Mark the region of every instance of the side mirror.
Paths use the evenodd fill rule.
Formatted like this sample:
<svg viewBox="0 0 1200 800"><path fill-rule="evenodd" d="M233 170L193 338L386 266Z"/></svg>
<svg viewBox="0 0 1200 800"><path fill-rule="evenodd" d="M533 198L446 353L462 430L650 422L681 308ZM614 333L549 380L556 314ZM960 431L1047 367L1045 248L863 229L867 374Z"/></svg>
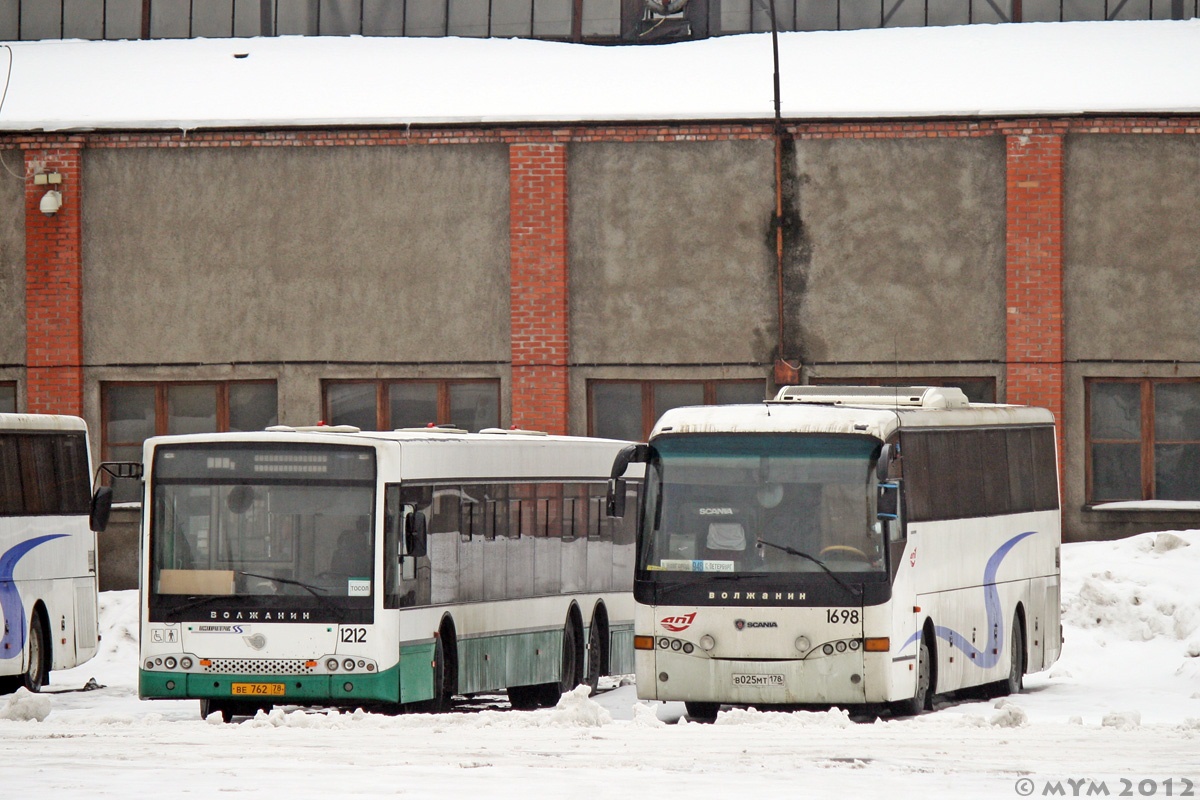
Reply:
<svg viewBox="0 0 1200 800"><path fill-rule="evenodd" d="M624 516L625 510L626 482L621 479L630 463L646 463L649 459L649 446L645 444L635 444L623 448L616 457L611 471L606 500L606 510L609 517L619 518Z"/></svg>
<svg viewBox="0 0 1200 800"><path fill-rule="evenodd" d="M422 557L427 554L427 521L425 515L419 511L414 511L405 518L405 554L414 558Z"/></svg>
<svg viewBox="0 0 1200 800"><path fill-rule="evenodd" d="M139 479L143 478L144 474L144 468L142 462L102 462L98 469L108 474L114 478Z"/></svg>
<svg viewBox="0 0 1200 800"><path fill-rule="evenodd" d="M103 532L107 527L111 511L113 499L113 491L111 487L103 486L97 489L92 497L90 506L89 523L90 529L95 532Z"/></svg>
<svg viewBox="0 0 1200 800"><path fill-rule="evenodd" d="M899 515L899 485L895 483L881 483L878 487L877 510L877 518L883 520L896 520Z"/></svg>
<svg viewBox="0 0 1200 800"><path fill-rule="evenodd" d="M892 463L898 455L898 447L886 442L882 447L876 465L876 477L880 483L887 481L890 473L890 468Z"/></svg>

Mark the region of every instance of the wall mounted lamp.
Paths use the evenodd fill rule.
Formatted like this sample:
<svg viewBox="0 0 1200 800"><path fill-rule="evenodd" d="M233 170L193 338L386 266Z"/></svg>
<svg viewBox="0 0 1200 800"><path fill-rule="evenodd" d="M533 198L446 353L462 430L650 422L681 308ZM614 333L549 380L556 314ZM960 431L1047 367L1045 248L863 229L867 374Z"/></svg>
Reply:
<svg viewBox="0 0 1200 800"><path fill-rule="evenodd" d="M47 215L53 215L62 208L62 196L61 191L55 188L51 188L42 196L39 207L41 212ZM34 185L46 185L57 186L62 184L62 174L56 172L38 173L34 175Z"/></svg>

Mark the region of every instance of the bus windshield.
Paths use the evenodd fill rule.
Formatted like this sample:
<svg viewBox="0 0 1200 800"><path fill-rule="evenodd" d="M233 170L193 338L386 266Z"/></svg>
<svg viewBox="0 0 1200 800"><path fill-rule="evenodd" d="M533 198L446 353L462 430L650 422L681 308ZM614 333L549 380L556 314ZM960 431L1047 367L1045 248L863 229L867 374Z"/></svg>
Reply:
<svg viewBox="0 0 1200 800"><path fill-rule="evenodd" d="M875 508L876 484L873 467L881 442L864 436L725 434L665 436L653 441L645 493L645 509L639 534L639 568L652 577L677 572L746 573L786 573L809 572L857 573L885 571L884 542L877 530Z"/></svg>
<svg viewBox="0 0 1200 800"><path fill-rule="evenodd" d="M374 501L375 456L373 448L299 445L242 447L229 442L221 445L175 445L156 449L152 477L152 514L150 530L150 589L160 608L181 610L195 606L195 599L252 600L255 608L282 608L302 597L299 605L332 608L355 607L372 596L373 559L372 524Z"/></svg>

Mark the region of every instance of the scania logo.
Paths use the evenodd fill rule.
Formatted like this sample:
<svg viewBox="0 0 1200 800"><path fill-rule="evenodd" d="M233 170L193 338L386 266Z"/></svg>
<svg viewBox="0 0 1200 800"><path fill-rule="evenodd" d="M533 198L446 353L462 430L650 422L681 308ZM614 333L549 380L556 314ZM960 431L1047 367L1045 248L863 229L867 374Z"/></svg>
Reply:
<svg viewBox="0 0 1200 800"><path fill-rule="evenodd" d="M773 621L747 621L743 619L737 619L734 623L737 630L740 631L747 628L755 629L764 628L778 628L778 624Z"/></svg>
<svg viewBox="0 0 1200 800"><path fill-rule="evenodd" d="M244 642L255 650L262 650L265 646L267 641L265 636L261 633L256 633L249 636L243 636Z"/></svg>
<svg viewBox="0 0 1200 800"><path fill-rule="evenodd" d="M667 630L673 632L680 632L688 628L693 622L696 616L696 611L690 614L664 618L660 621L660 625Z"/></svg>
<svg viewBox="0 0 1200 800"><path fill-rule="evenodd" d="M728 507L716 507L714 508L700 508L698 514L702 516L713 515L733 515L734 513L733 509Z"/></svg>

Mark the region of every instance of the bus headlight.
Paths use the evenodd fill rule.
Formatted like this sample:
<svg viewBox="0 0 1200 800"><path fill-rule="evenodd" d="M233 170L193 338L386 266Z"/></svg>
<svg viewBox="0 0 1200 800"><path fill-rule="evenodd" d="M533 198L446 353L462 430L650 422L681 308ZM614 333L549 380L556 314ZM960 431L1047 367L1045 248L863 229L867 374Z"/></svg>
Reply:
<svg viewBox="0 0 1200 800"><path fill-rule="evenodd" d="M180 663L181 668L186 670L190 669L193 665L193 661L189 656L185 656L181 658Z"/></svg>
<svg viewBox="0 0 1200 800"><path fill-rule="evenodd" d="M712 651L715 646L715 640L711 635L705 634L699 639L699 646L707 652Z"/></svg>
<svg viewBox="0 0 1200 800"><path fill-rule="evenodd" d="M164 665L166 669L174 669L176 666L176 659L173 657L169 657L164 660Z"/></svg>
<svg viewBox="0 0 1200 800"><path fill-rule="evenodd" d="M325 665L328 671L332 672L336 672L338 667L338 662L336 658L328 658Z"/></svg>
<svg viewBox="0 0 1200 800"><path fill-rule="evenodd" d="M798 636L794 643L796 649L801 653L807 653L811 648L811 641L805 636Z"/></svg>
<svg viewBox="0 0 1200 800"><path fill-rule="evenodd" d="M355 663L353 659L344 659L343 666L346 671L353 671L355 667Z"/></svg>

